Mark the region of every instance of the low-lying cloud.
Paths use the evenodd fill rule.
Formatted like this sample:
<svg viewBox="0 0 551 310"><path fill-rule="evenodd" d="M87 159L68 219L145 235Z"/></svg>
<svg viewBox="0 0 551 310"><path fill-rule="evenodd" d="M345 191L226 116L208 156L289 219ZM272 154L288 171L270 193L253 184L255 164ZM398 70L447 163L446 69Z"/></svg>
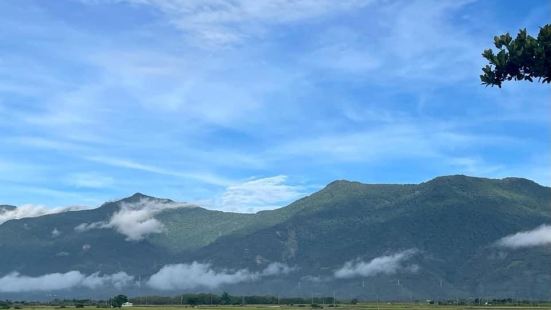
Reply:
<svg viewBox="0 0 551 310"><path fill-rule="evenodd" d="M212 204L214 208L226 211L252 213L264 210L274 209L284 206L289 203L304 195L303 188L298 185L292 185L287 182L287 176L283 175L249 180L245 182L227 187L224 193L215 199L212 203L206 202L208 204Z"/></svg>
<svg viewBox="0 0 551 310"><path fill-rule="evenodd" d="M75 227L75 231L79 232L83 232L95 229L114 229L119 233L125 235L127 241L138 241L144 239L148 234L162 233L164 230L164 225L153 217L164 210L168 209L186 207L192 207L192 205L181 203L177 203L169 201L163 201L144 198L135 203L122 203L119 211L115 212L108 221L103 221L91 223L83 223Z"/></svg>
<svg viewBox="0 0 551 310"><path fill-rule="evenodd" d="M296 269L295 267L291 267L285 264L277 262L276 262L269 264L259 275L263 277L270 276L275 276L279 275L288 274L292 272Z"/></svg>
<svg viewBox="0 0 551 310"><path fill-rule="evenodd" d="M12 209L6 209L0 210L0 225L7 221L17 219L36 217L51 214L80 210L85 209L82 207L75 207L53 208L49 208L45 206L39 205L26 204L16 208Z"/></svg>
<svg viewBox="0 0 551 310"><path fill-rule="evenodd" d="M148 279L147 285L152 288L159 290L169 290L190 289L199 287L210 288L215 288L221 285L255 281L263 277L282 275L292 272L295 269L281 263L273 263L269 265L263 270L259 272L252 272L247 269L233 270L235 271L225 269L217 271L213 269L211 265L197 262L189 264L182 264L166 265Z"/></svg>
<svg viewBox="0 0 551 310"><path fill-rule="evenodd" d="M102 275L99 273L94 273L90 275L86 275L78 271L71 271L64 273L52 273L34 277L22 275L17 272L13 272L0 278L0 292L12 293L38 291L45 291L66 290L76 288L81 288L96 289L106 287L112 287L120 289L133 283L134 277L129 275L124 272L120 272L109 275Z"/></svg>
<svg viewBox="0 0 551 310"><path fill-rule="evenodd" d="M415 249L410 249L392 255L376 257L368 262L357 260L346 262L343 267L335 271L334 276L337 278L342 278L365 277L375 276L381 274L389 274L387 275L395 274L399 272L416 272L419 268L419 266L414 264L409 265L405 265L405 262L419 252Z"/></svg>
<svg viewBox="0 0 551 310"><path fill-rule="evenodd" d="M544 224L532 230L519 232L508 236L504 237L496 242L497 245L503 247L512 248L533 247L540 246L551 245L551 225L546 225Z"/></svg>
<svg viewBox="0 0 551 310"><path fill-rule="evenodd" d="M199 287L210 288L215 288L225 284L256 281L262 278L288 274L296 269L277 262L269 264L265 269L253 273L247 269L232 270L224 269L216 270L209 264L194 262L189 264L166 265L148 279L146 283L150 288L161 290L167 290L190 289ZM119 289L141 284L136 281L134 277L124 272L120 272L108 275L97 272L89 275L84 274L79 271L70 271L65 273L52 273L33 277L14 272L8 274L0 278L0 293L34 292L79 289L92 289L112 288Z"/></svg>

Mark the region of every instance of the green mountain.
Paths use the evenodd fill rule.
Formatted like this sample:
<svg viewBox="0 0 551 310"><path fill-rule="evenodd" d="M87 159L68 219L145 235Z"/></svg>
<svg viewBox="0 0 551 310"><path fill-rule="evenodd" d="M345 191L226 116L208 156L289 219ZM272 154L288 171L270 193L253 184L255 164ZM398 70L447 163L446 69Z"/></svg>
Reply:
<svg viewBox="0 0 551 310"><path fill-rule="evenodd" d="M123 271L140 278L147 278L167 264L205 262L220 270L244 269L259 272L272 263L281 263L293 268L292 272L255 281L245 281L220 287L236 293L297 295L326 294L336 291L340 296L389 299L475 297L498 297L551 298L549 287L551 280L551 245L516 248L499 247L495 243L503 237L551 223L551 189L521 178L490 179L461 176L444 176L419 184L397 185L334 181L318 192L303 198L283 208L251 214L244 214L214 211L190 205L175 206L173 201L137 194L119 201L107 203L96 209L70 212L9 221L0 226L0 276L15 271L32 276L77 270L88 274L98 272L109 274ZM162 228L154 233L140 235L141 225L118 226L114 213L131 210L157 221L147 223ZM133 290L142 293L150 289L142 286ZM337 276L336 270L344 270L344 276ZM392 259L404 259L393 266Z"/></svg>

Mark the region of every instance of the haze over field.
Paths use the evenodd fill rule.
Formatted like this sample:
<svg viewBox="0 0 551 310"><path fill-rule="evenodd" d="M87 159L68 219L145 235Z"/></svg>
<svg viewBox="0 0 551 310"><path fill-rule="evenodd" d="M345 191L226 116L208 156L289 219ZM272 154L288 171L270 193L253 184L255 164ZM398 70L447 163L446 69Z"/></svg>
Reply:
<svg viewBox="0 0 551 310"><path fill-rule="evenodd" d="M410 300L483 297L551 300L551 121L549 1L457 0L265 0L0 0L0 299L105 298L120 292L131 295L170 295L193 292L283 296L337 295L343 298Z"/></svg>

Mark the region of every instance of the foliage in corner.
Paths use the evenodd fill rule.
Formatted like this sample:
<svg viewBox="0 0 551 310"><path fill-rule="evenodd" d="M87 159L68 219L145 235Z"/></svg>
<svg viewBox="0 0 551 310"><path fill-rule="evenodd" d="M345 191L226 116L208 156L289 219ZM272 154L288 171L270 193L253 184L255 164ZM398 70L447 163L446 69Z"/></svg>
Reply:
<svg viewBox="0 0 551 310"><path fill-rule="evenodd" d="M482 69L483 73L480 77L483 86L496 86L500 87L504 81L517 80L527 80L531 82L535 79L544 83L551 83L551 25L548 24L541 28L537 38L528 35L526 29L520 30L515 40L507 33L503 35L494 37L494 44L499 51L495 55L493 49L486 49L481 55L490 62Z"/></svg>

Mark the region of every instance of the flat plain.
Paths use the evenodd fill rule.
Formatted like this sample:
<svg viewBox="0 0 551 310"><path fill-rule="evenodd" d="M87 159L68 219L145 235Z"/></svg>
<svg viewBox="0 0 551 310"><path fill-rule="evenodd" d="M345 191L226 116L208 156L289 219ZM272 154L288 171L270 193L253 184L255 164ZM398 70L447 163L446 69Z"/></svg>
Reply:
<svg viewBox="0 0 551 310"><path fill-rule="evenodd" d="M435 305L420 303L391 303L381 302L379 303L362 303L354 305L346 304L340 304L336 307L332 307L320 305L319 307L312 307L309 305L259 305L233 306L200 306L178 305L154 305L148 306L142 305L123 308L129 310L182 310L187 309L210 310L272 310L305 310L331 308L345 310L438 310L461 310L465 309L482 310L503 310L542 309L551 309L551 303L547 303L527 305L483 305L479 306L469 305ZM63 308L52 306L40 306L22 305L21 309L53 310L56 309L75 309L71 305ZM92 306L88 306L83 309L105 309Z"/></svg>

